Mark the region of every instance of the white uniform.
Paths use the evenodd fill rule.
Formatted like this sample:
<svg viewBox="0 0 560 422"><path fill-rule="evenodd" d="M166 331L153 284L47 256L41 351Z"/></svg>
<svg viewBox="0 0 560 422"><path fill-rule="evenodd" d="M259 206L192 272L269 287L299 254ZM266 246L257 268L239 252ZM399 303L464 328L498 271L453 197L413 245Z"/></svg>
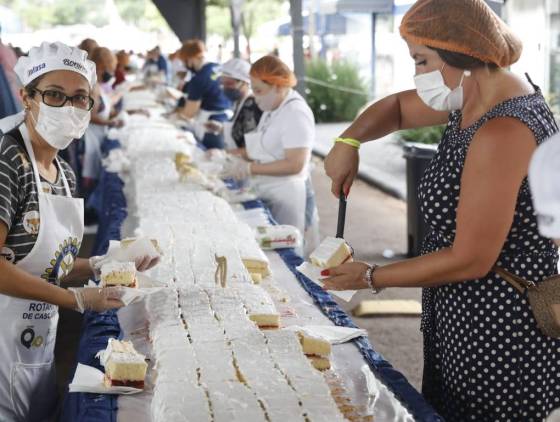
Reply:
<svg viewBox="0 0 560 422"><path fill-rule="evenodd" d="M279 107L272 111L263 113L256 131L245 134L246 150L250 159L260 163L268 163L285 159L285 149L304 148L312 149L315 136L315 129L313 113L302 97L296 91L291 90ZM265 176L257 175L253 177L252 182L258 196L262 198L269 207L273 216L278 223L292 225L298 228L301 233L305 233L306 188L305 183L309 175L308 163L298 175L282 176Z"/></svg>
<svg viewBox="0 0 560 422"><path fill-rule="evenodd" d="M47 421L52 417L57 405L57 393L54 363L54 350L58 318L58 307L47 303L16 298L0 294L0 354L2 361L0 368L0 421L17 421L26 422ZM16 263L17 267L37 277L47 274L55 275L58 281L71 271L81 243L84 229L83 220L83 200L72 198L69 186L61 166L56 160L66 191L66 196L47 194L38 188L40 226L36 242L30 253L23 259ZM36 185L40 187L41 183L27 128L23 124L20 130L32 163Z"/></svg>

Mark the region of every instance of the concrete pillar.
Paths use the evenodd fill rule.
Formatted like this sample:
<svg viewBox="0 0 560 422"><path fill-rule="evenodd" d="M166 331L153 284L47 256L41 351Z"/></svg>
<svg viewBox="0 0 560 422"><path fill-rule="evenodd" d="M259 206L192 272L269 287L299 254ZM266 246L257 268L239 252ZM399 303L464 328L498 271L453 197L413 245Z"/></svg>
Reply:
<svg viewBox="0 0 560 422"><path fill-rule="evenodd" d="M302 0L290 0L290 9L293 44L293 55L294 71L298 81L296 89L305 99L305 70L303 44L303 36L304 32L302 10Z"/></svg>

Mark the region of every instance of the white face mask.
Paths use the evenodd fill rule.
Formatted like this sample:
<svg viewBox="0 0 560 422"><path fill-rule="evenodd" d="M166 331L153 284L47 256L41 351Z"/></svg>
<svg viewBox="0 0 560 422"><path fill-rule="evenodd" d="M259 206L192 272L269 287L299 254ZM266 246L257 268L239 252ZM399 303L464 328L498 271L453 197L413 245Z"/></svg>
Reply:
<svg viewBox="0 0 560 422"><path fill-rule="evenodd" d="M452 90L445 84L441 70L437 70L431 72L415 76L414 79L417 93L424 103L433 109L439 111L450 111L457 110L462 108L464 99L463 92L463 81L465 76L470 76L470 71L465 70L458 87Z"/></svg>
<svg viewBox="0 0 560 422"><path fill-rule="evenodd" d="M262 95L255 95L255 100L259 108L263 111L271 111L275 109L274 105L277 100L277 94L275 89L271 88L266 94Z"/></svg>
<svg viewBox="0 0 560 422"><path fill-rule="evenodd" d="M81 138L84 134L90 122L90 111L77 108L72 106L56 107L52 107L40 102L39 105L39 113L36 121L32 113L30 113L32 119L35 125L35 129L48 144L59 150L65 149L73 140Z"/></svg>

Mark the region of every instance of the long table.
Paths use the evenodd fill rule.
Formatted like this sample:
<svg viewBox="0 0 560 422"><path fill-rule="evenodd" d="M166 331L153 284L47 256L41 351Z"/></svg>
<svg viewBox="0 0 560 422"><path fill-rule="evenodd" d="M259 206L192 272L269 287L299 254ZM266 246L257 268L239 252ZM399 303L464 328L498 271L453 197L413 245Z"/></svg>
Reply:
<svg viewBox="0 0 560 422"><path fill-rule="evenodd" d="M353 396L362 401L367 400L365 382L360 376L359 368L365 362L388 390L381 393L396 398L416 421L434 422L443 420L411 385L401 373L397 370L376 351L367 337L360 337L349 343L335 347L333 365L345 374L345 385ZM274 274L282 274L282 288L286 289L293 301L293 306L315 324L322 318L326 318L338 326L356 327L352 320L333 299L331 295L296 270L303 260L291 249L284 249L267 253L271 261L271 267ZM103 254L107 249L110 240L120 240L121 227L126 217L126 201L123 191L123 182L116 173L110 173L103 171L93 204L99 215L99 230L94 248L94 254ZM86 393L68 393L63 408L62 421L122 421L131 420L137 406L146 406L145 402L126 397L121 406L124 413L119 415L118 396ZM100 313L87 312L83 320L82 335L78 350L77 362L102 369L95 354L106 346L108 338L120 338L122 334L115 311ZM378 420L398 420L391 409L380 405L375 415ZM244 203L245 208L265 207L259 200ZM114 141L107 141L104 146L106 151L120 146ZM136 409L145 413L146 409Z"/></svg>

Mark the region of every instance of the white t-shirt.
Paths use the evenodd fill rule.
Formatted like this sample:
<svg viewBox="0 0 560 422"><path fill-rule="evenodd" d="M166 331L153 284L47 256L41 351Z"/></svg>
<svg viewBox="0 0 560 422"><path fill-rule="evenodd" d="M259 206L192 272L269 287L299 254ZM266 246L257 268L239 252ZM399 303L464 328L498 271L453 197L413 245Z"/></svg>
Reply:
<svg viewBox="0 0 560 422"><path fill-rule="evenodd" d="M315 124L313 112L298 92L291 90L279 107L272 111L263 113L258 126L257 131L262 133L262 143L263 147L267 152L278 160L285 159L285 149L302 148L307 148L312 149L315 138Z"/></svg>

